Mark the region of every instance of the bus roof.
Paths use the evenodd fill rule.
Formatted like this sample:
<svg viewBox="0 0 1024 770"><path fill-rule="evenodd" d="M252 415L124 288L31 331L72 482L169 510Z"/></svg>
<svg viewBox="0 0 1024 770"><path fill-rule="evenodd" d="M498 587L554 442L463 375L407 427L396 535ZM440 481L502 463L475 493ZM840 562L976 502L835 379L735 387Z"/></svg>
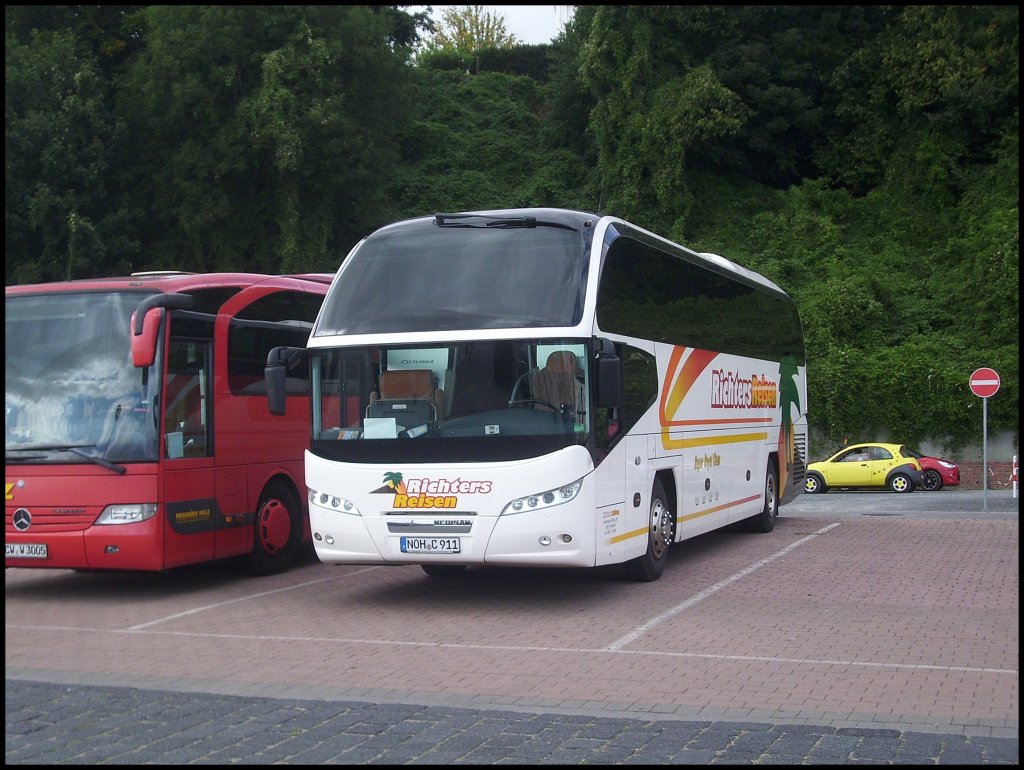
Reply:
<svg viewBox="0 0 1024 770"><path fill-rule="evenodd" d="M413 218L391 223L380 228L377 232L382 232L428 221L441 221L445 224L455 224L460 219L476 217L511 220L531 218L538 221L570 226L576 228L593 228L593 232L603 232L601 225L618 226L636 234L640 233L648 238L661 244L692 262L706 267L713 266L732 274L739 279L762 286L787 296L786 292L772 280L723 256L707 252L698 252L682 244L677 243L633 223L613 215L604 215L578 210L544 207L451 212Z"/></svg>

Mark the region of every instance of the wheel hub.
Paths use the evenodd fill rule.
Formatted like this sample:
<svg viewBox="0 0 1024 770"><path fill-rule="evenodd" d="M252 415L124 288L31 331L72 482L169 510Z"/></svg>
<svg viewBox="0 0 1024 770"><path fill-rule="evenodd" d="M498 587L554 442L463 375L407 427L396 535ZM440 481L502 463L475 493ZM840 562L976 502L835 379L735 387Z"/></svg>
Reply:
<svg viewBox="0 0 1024 770"><path fill-rule="evenodd" d="M264 550L271 555L275 555L283 550L287 546L290 537L291 523L287 507L280 500L268 500L260 511L257 526L257 535Z"/></svg>
<svg viewBox="0 0 1024 770"><path fill-rule="evenodd" d="M668 549L672 541L672 518L671 514L660 500L656 500L652 507L651 518L651 544L654 558L660 558Z"/></svg>

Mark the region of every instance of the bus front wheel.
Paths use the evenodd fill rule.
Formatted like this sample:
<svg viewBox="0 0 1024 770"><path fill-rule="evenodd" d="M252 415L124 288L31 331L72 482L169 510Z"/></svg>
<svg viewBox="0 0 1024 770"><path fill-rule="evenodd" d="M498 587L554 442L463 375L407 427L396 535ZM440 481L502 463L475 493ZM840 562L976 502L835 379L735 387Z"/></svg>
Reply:
<svg viewBox="0 0 1024 770"><path fill-rule="evenodd" d="M647 549L644 555L623 563L624 574L631 579L644 582L653 582L663 574L670 547L674 539L674 516L668 505L668 499L661 480L656 478L653 486L651 498Z"/></svg>
<svg viewBox="0 0 1024 770"><path fill-rule="evenodd" d="M297 550L302 530L299 506L290 490L279 482L272 482L263 490L256 513L253 547L248 559L249 570L256 575L267 575L281 572L291 564Z"/></svg>

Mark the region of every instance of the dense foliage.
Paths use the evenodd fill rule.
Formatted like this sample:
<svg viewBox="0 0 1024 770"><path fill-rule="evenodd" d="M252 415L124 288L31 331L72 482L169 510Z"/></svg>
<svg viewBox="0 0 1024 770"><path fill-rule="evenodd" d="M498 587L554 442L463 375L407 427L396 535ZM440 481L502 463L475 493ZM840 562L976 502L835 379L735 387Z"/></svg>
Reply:
<svg viewBox="0 0 1024 770"><path fill-rule="evenodd" d="M1014 6L583 6L553 45L421 50L430 25L396 6L5 6L6 283L60 280L146 269L295 271L334 270L357 239L390 220L440 211L546 204L615 214L701 250L721 253L772 278L798 299L807 338L811 425L824 436L939 442L951 451L979 440L981 403L966 388L971 370L990 365L1002 374L1002 390L989 404L989 431L1017 431L1019 338L1018 150L1019 10Z"/></svg>

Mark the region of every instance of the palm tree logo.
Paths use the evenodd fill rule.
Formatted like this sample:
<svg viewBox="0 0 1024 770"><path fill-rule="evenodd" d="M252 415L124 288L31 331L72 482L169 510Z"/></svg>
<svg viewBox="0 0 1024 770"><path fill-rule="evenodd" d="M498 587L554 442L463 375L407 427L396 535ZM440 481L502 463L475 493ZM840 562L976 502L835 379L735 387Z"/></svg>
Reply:
<svg viewBox="0 0 1024 770"><path fill-rule="evenodd" d="M384 485L372 492L374 494L407 494L402 472L388 472L384 474Z"/></svg>
<svg viewBox="0 0 1024 770"><path fill-rule="evenodd" d="M793 409L798 416L800 412L800 395L795 381L798 373L796 362L792 357L788 357L781 362L780 369L780 404L782 412L782 422L779 438L779 474L780 490L786 490L789 479L789 465L795 461L795 428L793 414Z"/></svg>

